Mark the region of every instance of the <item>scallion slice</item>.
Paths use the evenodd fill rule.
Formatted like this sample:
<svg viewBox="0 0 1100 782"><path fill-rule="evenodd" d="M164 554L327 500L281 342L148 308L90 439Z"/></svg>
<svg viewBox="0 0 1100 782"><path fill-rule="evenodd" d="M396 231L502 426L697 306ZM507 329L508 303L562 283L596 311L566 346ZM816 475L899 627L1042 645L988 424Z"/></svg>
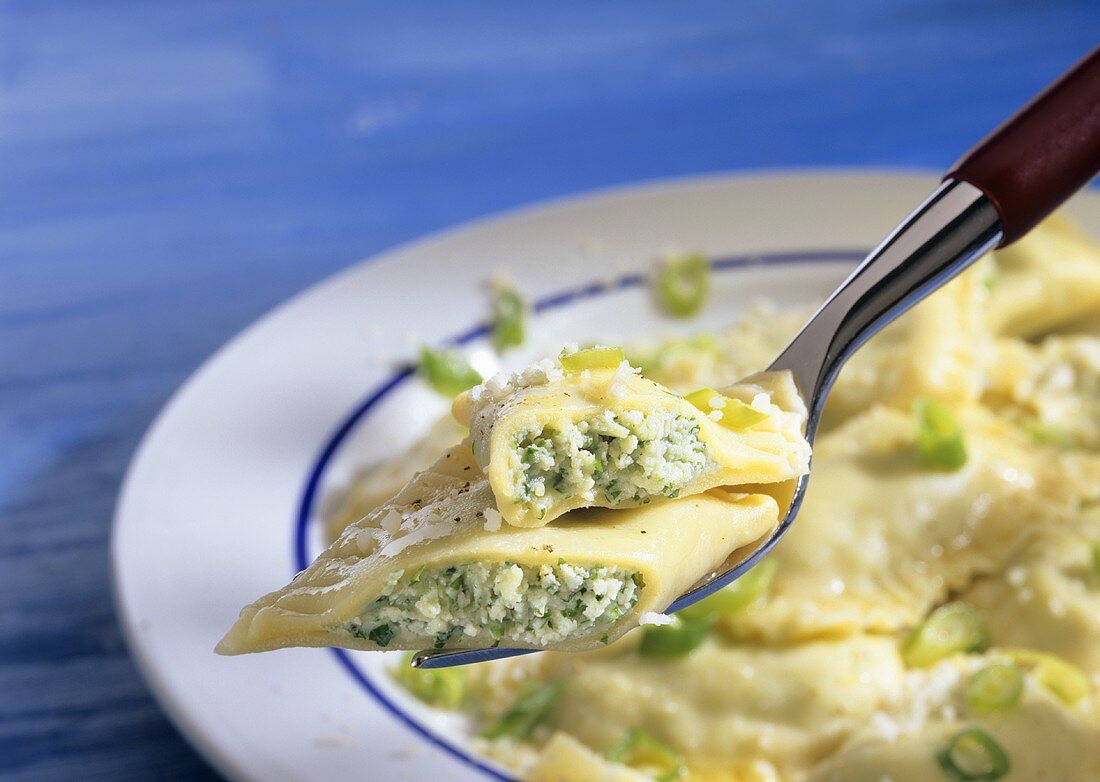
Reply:
<svg viewBox="0 0 1100 782"><path fill-rule="evenodd" d="M980 651L984 650L989 642L984 619L977 609L967 603L953 602L939 607L919 626L913 630L902 649L902 656L905 663L912 667L927 667L953 654Z"/></svg>
<svg viewBox="0 0 1100 782"><path fill-rule="evenodd" d="M708 597L677 612L677 616L686 619L700 619L710 616L720 617L731 615L743 610L766 594L774 578L778 565L776 560L765 558L746 573L730 584Z"/></svg>
<svg viewBox="0 0 1100 782"><path fill-rule="evenodd" d="M482 737L489 739L496 739L508 736L516 738L525 738L547 717L564 688L565 680L549 683L529 682L522 688L512 706L482 732Z"/></svg>
<svg viewBox="0 0 1100 782"><path fill-rule="evenodd" d="M975 714L985 716L1004 713L1012 710L1019 704L1023 691L1023 677L1018 667L1013 662L994 662L974 673L967 683L965 693L969 709Z"/></svg>
<svg viewBox="0 0 1100 782"><path fill-rule="evenodd" d="M996 650L1009 657L1020 667L1031 674L1035 680L1067 705L1073 705L1089 694L1091 686L1088 676L1078 667L1058 656L1034 650L1017 648L1007 648Z"/></svg>
<svg viewBox="0 0 1100 782"><path fill-rule="evenodd" d="M991 782L1005 776L1011 769L1011 764L1007 755L998 742L988 733L979 729L967 729L953 736L936 756L938 764L949 778L961 782Z"/></svg>
<svg viewBox="0 0 1100 782"><path fill-rule="evenodd" d="M703 388L686 395L685 400L709 416L716 412L720 414L718 422L729 429L737 431L749 428L767 419L769 415L758 410L738 399L725 396L710 388Z"/></svg>
<svg viewBox="0 0 1100 782"><path fill-rule="evenodd" d="M660 626L646 626L638 651L640 656L658 658L680 657L689 653L699 646L711 630L716 620L715 616L710 615L695 619L685 619L677 617L673 623Z"/></svg>
<svg viewBox="0 0 1100 782"><path fill-rule="evenodd" d="M1075 445L1075 439L1071 432L1055 425L1044 423L1034 416L1027 416L1020 419L1020 425L1033 441L1039 444L1052 446L1064 450L1072 449Z"/></svg>
<svg viewBox="0 0 1100 782"><path fill-rule="evenodd" d="M421 375L434 390L445 396L452 397L482 382L483 378L468 362L461 354L453 350L430 348L426 346L420 350L418 370Z"/></svg>
<svg viewBox="0 0 1100 782"><path fill-rule="evenodd" d="M919 457L926 465L935 469L950 472L960 469L967 462L967 454L961 427L951 410L938 401L928 398L919 398L913 404L913 412L917 422L917 449Z"/></svg>
<svg viewBox="0 0 1100 782"><path fill-rule="evenodd" d="M645 731L637 728L629 730L623 738L608 750L606 757L609 761L636 767L657 769L658 775L654 778L659 782L669 782L687 777L687 771L682 758L666 745Z"/></svg>
<svg viewBox="0 0 1100 782"><path fill-rule="evenodd" d="M492 307L492 341L498 351L521 345L525 338L525 327L527 312L526 303L515 289L505 286L499 286L494 289Z"/></svg>
<svg viewBox="0 0 1100 782"><path fill-rule="evenodd" d="M560 357L560 362L563 369L569 372L578 372L586 370L614 369L620 366L625 359L624 351L620 348L614 347L599 346L568 353L563 353Z"/></svg>
<svg viewBox="0 0 1100 782"><path fill-rule="evenodd" d="M435 669L421 669L413 668L410 663L412 653L404 656L401 663L392 670L395 680L405 689L418 699L433 706L446 709L454 709L460 706L465 696L466 672L461 666Z"/></svg>
<svg viewBox="0 0 1100 782"><path fill-rule="evenodd" d="M676 317L689 317L699 312L709 296L711 267L709 259L701 253L692 253L666 260L658 268L654 281L654 289L656 297L661 306L667 313Z"/></svg>

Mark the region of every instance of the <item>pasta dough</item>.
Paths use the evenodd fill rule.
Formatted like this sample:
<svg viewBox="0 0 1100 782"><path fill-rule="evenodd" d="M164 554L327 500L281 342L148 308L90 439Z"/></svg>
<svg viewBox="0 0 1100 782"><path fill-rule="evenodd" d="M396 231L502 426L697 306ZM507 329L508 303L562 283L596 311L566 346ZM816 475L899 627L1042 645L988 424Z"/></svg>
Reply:
<svg viewBox="0 0 1100 782"><path fill-rule="evenodd" d="M356 649L484 648L502 643L510 647L580 649L605 645L636 625L641 614L662 610L689 587L719 566L733 551L762 537L776 526L779 510L773 498L718 489L680 501L621 511L590 511L579 518L536 529L500 528L490 489L465 443L450 450L392 500L366 518L347 527L338 539L290 584L248 606L217 648L226 655L294 646L337 646Z"/></svg>

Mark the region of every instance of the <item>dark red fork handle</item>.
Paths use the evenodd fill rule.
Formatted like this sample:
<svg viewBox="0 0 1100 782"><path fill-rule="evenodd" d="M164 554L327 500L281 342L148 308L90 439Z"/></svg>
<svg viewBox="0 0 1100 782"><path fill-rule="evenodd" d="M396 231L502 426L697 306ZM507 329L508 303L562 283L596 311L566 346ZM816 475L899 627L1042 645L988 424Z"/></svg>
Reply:
<svg viewBox="0 0 1100 782"><path fill-rule="evenodd" d="M1100 46L1088 55L955 163L945 178L964 181L981 190L998 210L1003 227L1002 246L1018 239L1085 185L1100 171Z"/></svg>

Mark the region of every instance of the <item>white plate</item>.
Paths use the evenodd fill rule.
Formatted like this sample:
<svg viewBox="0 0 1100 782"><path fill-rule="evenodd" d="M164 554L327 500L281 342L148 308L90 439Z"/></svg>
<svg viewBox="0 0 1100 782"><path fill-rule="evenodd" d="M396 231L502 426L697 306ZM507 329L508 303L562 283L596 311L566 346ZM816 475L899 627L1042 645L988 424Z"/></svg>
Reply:
<svg viewBox="0 0 1100 782"><path fill-rule="evenodd" d="M298 649L238 658L218 658L211 649L245 603L283 584L320 549L316 505L357 467L403 446L425 425L446 406L414 379L393 371L392 359L410 356L419 342L439 343L460 336L484 371L494 367L478 328L486 309L485 280L502 271L539 305L530 346L507 362L512 365L568 341L623 342L640 335L719 327L732 321L753 300L766 296L785 306L819 301L862 254L935 187L935 178L917 175L829 173L808 175L720 176L651 184L579 197L494 218L409 245L364 262L296 297L243 332L203 366L169 402L139 448L121 491L112 542L118 608L131 649L162 706L195 746L223 773L236 780L481 780L508 776L464 747L461 721L433 715L390 685L383 669L393 656ZM685 325L656 316L638 276L669 246L702 249L720 261L713 299L705 314Z"/></svg>

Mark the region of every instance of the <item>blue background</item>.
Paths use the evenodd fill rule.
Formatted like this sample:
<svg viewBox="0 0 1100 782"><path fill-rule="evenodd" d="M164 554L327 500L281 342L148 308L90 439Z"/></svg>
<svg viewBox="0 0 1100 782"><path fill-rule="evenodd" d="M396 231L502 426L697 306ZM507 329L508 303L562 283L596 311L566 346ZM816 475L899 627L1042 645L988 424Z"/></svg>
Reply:
<svg viewBox="0 0 1100 782"><path fill-rule="evenodd" d="M640 179L726 169L853 165L941 168L1100 39L1100 2L858 0L838 9L825 2L518 2L274 3L0 2L0 778L5 780L210 779L215 777L160 714L123 648L110 601L107 536L116 489L138 438L173 388L229 336L286 296L359 258L428 231L507 207L583 189Z"/></svg>

